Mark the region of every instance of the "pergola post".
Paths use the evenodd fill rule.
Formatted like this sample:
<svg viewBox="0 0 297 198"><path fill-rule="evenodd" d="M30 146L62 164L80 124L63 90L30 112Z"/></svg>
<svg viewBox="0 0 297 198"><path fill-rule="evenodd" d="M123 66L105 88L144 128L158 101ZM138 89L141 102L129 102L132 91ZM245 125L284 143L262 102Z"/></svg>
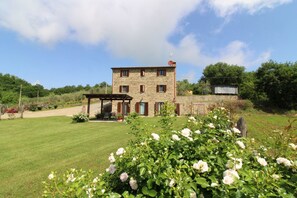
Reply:
<svg viewBox="0 0 297 198"><path fill-rule="evenodd" d="M88 100L87 113L88 118L89 117L90 111L90 104L91 98L89 96Z"/></svg>
<svg viewBox="0 0 297 198"><path fill-rule="evenodd" d="M103 99L101 99L101 115L103 112Z"/></svg>
<svg viewBox="0 0 297 198"><path fill-rule="evenodd" d="M124 104L125 100L123 98L122 105L122 118L124 121Z"/></svg>

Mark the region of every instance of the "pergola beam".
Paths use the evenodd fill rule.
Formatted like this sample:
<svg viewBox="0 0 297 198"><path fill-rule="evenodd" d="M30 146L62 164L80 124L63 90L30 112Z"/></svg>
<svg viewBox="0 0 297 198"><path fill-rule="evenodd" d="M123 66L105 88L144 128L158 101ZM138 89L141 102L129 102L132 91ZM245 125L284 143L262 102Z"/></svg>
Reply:
<svg viewBox="0 0 297 198"><path fill-rule="evenodd" d="M110 100L112 102L114 100L121 100L122 102L122 109L123 119L124 117L124 103L127 99L129 101L129 105L133 97L130 96L126 94L82 94L85 95L88 100L88 104L87 111L88 117L90 113L90 105L91 99L95 98L99 98L101 101L101 114L103 111L103 101L106 100Z"/></svg>

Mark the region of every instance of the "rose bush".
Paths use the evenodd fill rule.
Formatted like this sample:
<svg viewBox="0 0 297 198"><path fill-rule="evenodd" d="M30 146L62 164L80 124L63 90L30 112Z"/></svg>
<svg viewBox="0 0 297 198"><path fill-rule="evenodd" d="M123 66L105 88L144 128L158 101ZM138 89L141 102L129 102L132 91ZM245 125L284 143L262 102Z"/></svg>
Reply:
<svg viewBox="0 0 297 198"><path fill-rule="evenodd" d="M52 172L45 183L43 196L48 197L62 196L71 197L185 197L272 197L296 197L297 184L297 161L289 156L280 156L276 158L267 154L262 148L253 148L253 140L239 137L239 133L230 120L228 111L223 108L216 108L202 119L190 117L186 125L175 131L171 131L155 128L154 131L139 129L142 133L125 148L119 148L116 152L116 156L112 153L109 157L110 165L102 175L94 176L89 172L70 170L61 177Z"/></svg>

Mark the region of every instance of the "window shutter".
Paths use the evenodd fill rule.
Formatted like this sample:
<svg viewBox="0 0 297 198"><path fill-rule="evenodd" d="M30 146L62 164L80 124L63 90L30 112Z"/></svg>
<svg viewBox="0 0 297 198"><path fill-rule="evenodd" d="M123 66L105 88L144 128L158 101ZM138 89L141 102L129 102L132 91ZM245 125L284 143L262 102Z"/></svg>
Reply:
<svg viewBox="0 0 297 198"><path fill-rule="evenodd" d="M165 93L167 89L167 85L163 85L164 87L164 91Z"/></svg>
<svg viewBox="0 0 297 198"><path fill-rule="evenodd" d="M166 76L166 70L164 68L164 76Z"/></svg>
<svg viewBox="0 0 297 198"><path fill-rule="evenodd" d="M155 114L158 114L158 102L156 102L155 105Z"/></svg>
<svg viewBox="0 0 297 198"><path fill-rule="evenodd" d="M135 112L138 113L139 113L139 111L140 103L138 102L136 102L135 107Z"/></svg>
<svg viewBox="0 0 297 198"><path fill-rule="evenodd" d="M129 92L129 86L127 86L127 92Z"/></svg>
<svg viewBox="0 0 297 198"><path fill-rule="evenodd" d="M145 110L144 115L147 116L148 116L148 103L146 101L145 106Z"/></svg>
<svg viewBox="0 0 297 198"><path fill-rule="evenodd" d="M119 86L119 92L122 93L122 86Z"/></svg>
<svg viewBox="0 0 297 198"><path fill-rule="evenodd" d="M120 74L120 76L121 78L123 73L121 69Z"/></svg>
<svg viewBox="0 0 297 198"><path fill-rule="evenodd" d="M127 77L129 77L129 70L127 70Z"/></svg>
<svg viewBox="0 0 297 198"><path fill-rule="evenodd" d="M157 70L157 76L159 76L159 70Z"/></svg>
<svg viewBox="0 0 297 198"><path fill-rule="evenodd" d="M121 107L121 102L118 102L117 107L117 113L121 113L122 108Z"/></svg>
<svg viewBox="0 0 297 198"><path fill-rule="evenodd" d="M130 112L130 104L128 103L126 103L127 107L127 114L131 113Z"/></svg>
<svg viewBox="0 0 297 198"><path fill-rule="evenodd" d="M159 85L157 85L156 90L156 92L159 92Z"/></svg>

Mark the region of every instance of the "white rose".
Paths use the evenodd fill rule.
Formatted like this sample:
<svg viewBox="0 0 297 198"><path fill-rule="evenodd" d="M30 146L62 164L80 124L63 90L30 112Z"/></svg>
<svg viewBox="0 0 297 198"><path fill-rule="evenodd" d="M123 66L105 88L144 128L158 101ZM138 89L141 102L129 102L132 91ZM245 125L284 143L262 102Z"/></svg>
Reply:
<svg viewBox="0 0 297 198"><path fill-rule="evenodd" d="M235 180L233 179L235 178L229 175L228 175L224 176L224 177L222 181L223 183L227 185L232 185L230 184L234 183Z"/></svg>
<svg viewBox="0 0 297 198"><path fill-rule="evenodd" d="M193 166L193 168L197 170L202 173L205 172L209 171L208 170L208 166L207 162L205 162L201 160L199 160L198 163L194 163Z"/></svg>
<svg viewBox="0 0 297 198"><path fill-rule="evenodd" d="M263 166L267 166L267 163L265 159L260 157L257 157L257 160L259 164Z"/></svg>
<svg viewBox="0 0 297 198"><path fill-rule="evenodd" d="M137 190L138 186L137 181L135 179L131 178L129 182L130 187L134 190Z"/></svg>
<svg viewBox="0 0 297 198"><path fill-rule="evenodd" d="M201 134L201 131L199 130L197 130L193 133L200 134Z"/></svg>
<svg viewBox="0 0 297 198"><path fill-rule="evenodd" d="M236 144L239 145L240 148L245 149L245 147L244 143L240 141L236 141Z"/></svg>
<svg viewBox="0 0 297 198"><path fill-rule="evenodd" d="M108 171L111 175L112 174L116 171L116 166L112 164L111 164L108 169Z"/></svg>
<svg viewBox="0 0 297 198"><path fill-rule="evenodd" d="M242 132L240 130L235 127L232 128L232 129L235 134L240 134Z"/></svg>
<svg viewBox="0 0 297 198"><path fill-rule="evenodd" d="M215 127L213 123L209 123L207 126L210 128L213 128L214 130Z"/></svg>
<svg viewBox="0 0 297 198"><path fill-rule="evenodd" d="M55 177L53 173L52 173L48 175L48 179L51 180Z"/></svg>
<svg viewBox="0 0 297 198"><path fill-rule="evenodd" d="M152 138L158 141L160 137L159 136L158 134L154 133L150 134L154 137Z"/></svg>
<svg viewBox="0 0 297 198"><path fill-rule="evenodd" d="M276 160L278 164L283 164L288 167L292 166L292 164L288 159L281 157L277 158Z"/></svg>
<svg viewBox="0 0 297 198"><path fill-rule="evenodd" d="M179 135L174 135L176 134L172 135L172 139L176 141L179 141L181 139L177 136Z"/></svg>
<svg viewBox="0 0 297 198"><path fill-rule="evenodd" d="M187 128L186 128L181 131L181 135L185 137L189 137L191 134L191 130Z"/></svg>
<svg viewBox="0 0 297 198"><path fill-rule="evenodd" d="M296 150L297 149L297 145L296 145L293 143L289 143L289 146L294 150Z"/></svg>
<svg viewBox="0 0 297 198"><path fill-rule="evenodd" d="M171 179L169 183L169 187L173 187L175 184L175 180L173 179Z"/></svg>
<svg viewBox="0 0 297 198"><path fill-rule="evenodd" d="M123 148L119 148L116 153L116 155L121 155L125 153L125 149Z"/></svg>
<svg viewBox="0 0 297 198"><path fill-rule="evenodd" d="M120 176L120 180L123 182L125 182L128 178L129 177L127 173L125 172L123 172Z"/></svg>
<svg viewBox="0 0 297 198"><path fill-rule="evenodd" d="M116 161L114 156L113 153L111 153L108 159L109 159L110 163L114 163Z"/></svg>

